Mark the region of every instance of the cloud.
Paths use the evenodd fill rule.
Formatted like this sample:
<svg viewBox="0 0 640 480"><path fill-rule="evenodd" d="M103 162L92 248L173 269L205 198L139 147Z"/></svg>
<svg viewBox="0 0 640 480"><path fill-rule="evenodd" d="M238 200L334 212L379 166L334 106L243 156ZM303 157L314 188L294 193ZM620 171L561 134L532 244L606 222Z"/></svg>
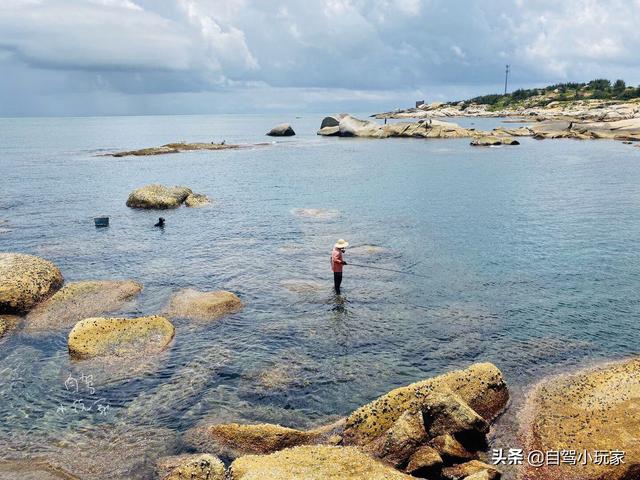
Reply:
<svg viewBox="0 0 640 480"><path fill-rule="evenodd" d="M171 94L246 99L248 92L277 91L279 106L286 90L301 100L304 90L317 102L317 91L334 97L341 105L348 96L355 102L392 103L404 91L409 104L417 94L429 99L457 98L500 90L505 63L512 65L511 85L524 87L568 80L588 80L595 77L625 78L631 85L640 82L640 68L635 54L640 48L640 37L635 33L640 22L640 1L602 0L535 1L501 0L494 2L448 0L242 0L3 0L0 4L0 68L13 74L0 81L0 114L20 112L20 102L37 112L37 100L63 96L69 109L90 108L86 98L109 94L142 109L151 103L134 98L156 98L164 103ZM74 105L73 96L84 96Z"/></svg>

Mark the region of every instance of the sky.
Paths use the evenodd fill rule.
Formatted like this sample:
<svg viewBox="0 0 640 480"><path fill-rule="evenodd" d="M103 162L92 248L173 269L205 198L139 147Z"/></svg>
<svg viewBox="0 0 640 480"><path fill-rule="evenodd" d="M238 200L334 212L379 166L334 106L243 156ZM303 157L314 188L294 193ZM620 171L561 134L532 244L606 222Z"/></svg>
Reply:
<svg viewBox="0 0 640 480"><path fill-rule="evenodd" d="M503 90L505 64L511 64L510 89L597 78L624 79L631 85L640 85L640 0L297 0L0 0L0 116L118 115L290 112L373 112L411 106L415 100L437 101L462 99Z"/></svg>

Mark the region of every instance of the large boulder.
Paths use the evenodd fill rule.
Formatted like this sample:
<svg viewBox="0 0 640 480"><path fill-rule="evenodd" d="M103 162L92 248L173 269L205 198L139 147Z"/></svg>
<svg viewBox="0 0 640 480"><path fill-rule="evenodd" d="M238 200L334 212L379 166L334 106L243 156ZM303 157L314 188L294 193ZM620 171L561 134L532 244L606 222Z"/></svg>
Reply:
<svg viewBox="0 0 640 480"><path fill-rule="evenodd" d="M277 125L270 130L266 135L271 136L293 136L296 134L290 124L286 123L281 124Z"/></svg>
<svg viewBox="0 0 640 480"><path fill-rule="evenodd" d="M214 456L209 454L187 454L160 458L157 462L156 471L159 479L164 480L226 480L226 473L224 465L221 460Z"/></svg>
<svg viewBox="0 0 640 480"><path fill-rule="evenodd" d="M139 295L143 288L140 284L133 281L80 281L67 284L50 298L37 306L27 315L25 328L29 331L35 331L66 328L85 318L91 317L118 310L128 301Z"/></svg>
<svg viewBox="0 0 640 480"><path fill-rule="evenodd" d="M167 315L172 318L183 318L201 321L207 321L214 320L224 315L239 311L243 306L242 302L234 293L226 291L218 291L202 292L191 289L183 289L173 296L169 305Z"/></svg>
<svg viewBox="0 0 640 480"><path fill-rule="evenodd" d="M51 262L36 256L13 253L0 253L0 313L26 313L38 303L44 300L56 292L63 285L63 277L59 269Z"/></svg>
<svg viewBox="0 0 640 480"><path fill-rule="evenodd" d="M442 477L446 480L468 480L475 476L476 479L481 480L497 480L501 477L501 473L493 466L482 462L478 460L471 460L471 461L464 463L444 468L442 471Z"/></svg>
<svg viewBox="0 0 640 480"><path fill-rule="evenodd" d="M300 446L264 456L250 455L239 458L232 463L230 470L232 480L386 480L409 480L413 478L375 460L353 447L321 446Z"/></svg>
<svg viewBox="0 0 640 480"><path fill-rule="evenodd" d="M521 417L522 435L526 451L539 450L543 452L571 449L580 453L589 452L591 459L585 457L576 463L562 462L558 465L543 465L537 468L526 465L522 476L523 480L559 479L568 480L588 479L609 480L628 480L640 478L640 393L640 357L630 360L611 364L573 374L552 377L537 385L530 394ZM611 461L615 458L607 452L624 452L622 462ZM608 453L598 460L593 457L595 450Z"/></svg>
<svg viewBox="0 0 640 480"><path fill-rule="evenodd" d="M177 208L186 200L189 195L193 194L191 189L182 186L168 187L158 184L152 184L134 190L129 196L126 205L131 208L152 209L166 209Z"/></svg>
<svg viewBox="0 0 640 480"><path fill-rule="evenodd" d="M70 332L68 338L68 347L70 355L75 358L100 357L104 356L115 357L128 357L143 356L161 351L167 346L174 336L175 331L174 327L166 318L158 316L129 318L89 318L79 321Z"/></svg>
<svg viewBox="0 0 640 480"><path fill-rule="evenodd" d="M490 363L475 364L464 370L458 370L396 389L360 408L347 417L345 428L345 441L351 444L366 445L388 430L399 417L407 410L420 408L424 401L435 392L450 392L456 395L487 422L493 420L505 407L509 397L508 391L500 370Z"/></svg>
<svg viewBox="0 0 640 480"><path fill-rule="evenodd" d="M407 410L400 416L389 430L375 441L365 447L365 450L395 467L399 467L407 462L412 455L428 438L422 413L420 410L415 411Z"/></svg>
<svg viewBox="0 0 640 480"><path fill-rule="evenodd" d="M387 136L384 131L381 125L375 122L363 120L357 118L350 115L346 115L340 120L339 127L339 135L345 137L373 137L382 138Z"/></svg>
<svg viewBox="0 0 640 480"><path fill-rule="evenodd" d="M488 146L511 145L519 145L518 141L512 138L499 137L495 136L485 136L474 139L470 143L471 146Z"/></svg>

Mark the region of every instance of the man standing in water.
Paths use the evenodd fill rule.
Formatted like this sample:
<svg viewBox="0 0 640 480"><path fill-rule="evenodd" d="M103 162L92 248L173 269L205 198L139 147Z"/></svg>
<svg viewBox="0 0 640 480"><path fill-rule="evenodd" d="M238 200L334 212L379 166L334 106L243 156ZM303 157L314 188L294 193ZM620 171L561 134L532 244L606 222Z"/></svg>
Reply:
<svg viewBox="0 0 640 480"><path fill-rule="evenodd" d="M334 286L336 294L340 296L340 288L342 280L342 276L343 266L347 264L343 259L343 255L345 251L349 244L346 240L340 239L335 244L332 252L331 261L331 265L334 276Z"/></svg>

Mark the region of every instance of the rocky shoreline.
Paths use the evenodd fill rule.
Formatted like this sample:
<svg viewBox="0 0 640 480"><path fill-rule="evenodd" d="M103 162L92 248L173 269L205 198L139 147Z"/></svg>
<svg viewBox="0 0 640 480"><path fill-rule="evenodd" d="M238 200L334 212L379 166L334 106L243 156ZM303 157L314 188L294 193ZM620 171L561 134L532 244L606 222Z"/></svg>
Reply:
<svg viewBox="0 0 640 480"><path fill-rule="evenodd" d="M377 139L397 137L434 139L465 138L472 139L471 145L518 145L511 137L531 137L539 140L560 138L585 140L594 139L610 139L628 142L640 141L640 116L616 121L588 121L564 119L546 119L515 128L498 127L489 131L462 127L455 123L442 121L428 116L416 122L398 122L385 124L359 119L347 114L342 114L324 118L317 133L322 136L356 137Z"/></svg>
<svg viewBox="0 0 640 480"><path fill-rule="evenodd" d="M462 370L456 370L392 390L337 421L305 431L276 424L212 423L202 422L184 432L180 450L156 452L156 470L158 479L279 480L311 479L372 480L421 478L431 480L499 480L504 462L489 453L488 435L495 427L492 422L509 407L509 392L502 372L492 363L476 363ZM16 253L0 253L0 335L10 336L24 323L39 330L68 329L68 355L79 363L94 358L110 361L109 365L128 364L142 357L152 360L172 345L176 330L185 326L172 321L209 322L242 309L243 303L233 292L182 290L169 299L164 312L135 318L102 317L138 295L144 286L131 281L85 281L66 284L58 267L44 259ZM545 378L531 390L523 408L519 408L521 448L526 461L519 464L518 480L635 480L640 473L640 359L632 358L569 374ZM18 459L0 461L0 472L58 472L62 478L98 479L102 473L91 462L61 470L55 458L42 458L38 464L26 465ZM533 466L528 455L532 452L555 452L575 459L577 452L590 453L590 461L549 463ZM135 421L143 404L167 399L164 388L139 396L122 418ZM215 353L198 367L205 372L226 360ZM162 438L176 438L178 432L165 431ZM607 462L594 460L594 456L608 454ZM22 328L22 334L33 334L32 328Z"/></svg>

